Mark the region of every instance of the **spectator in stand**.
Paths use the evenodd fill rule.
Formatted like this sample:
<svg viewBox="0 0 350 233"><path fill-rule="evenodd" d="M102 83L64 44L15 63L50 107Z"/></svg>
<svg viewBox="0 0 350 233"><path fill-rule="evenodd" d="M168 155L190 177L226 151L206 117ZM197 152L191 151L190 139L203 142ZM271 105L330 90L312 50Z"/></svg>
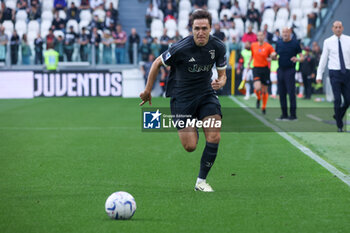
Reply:
<svg viewBox="0 0 350 233"><path fill-rule="evenodd" d="M299 34L300 36L301 25L301 21L297 19L297 15L295 14L294 13L288 23L288 27L291 28L293 36L297 39L301 39L300 38Z"/></svg>
<svg viewBox="0 0 350 233"><path fill-rule="evenodd" d="M81 0L81 3L79 8L81 9L79 10L90 10L90 5L89 0Z"/></svg>
<svg viewBox="0 0 350 233"><path fill-rule="evenodd" d="M176 11L173 7L173 6L171 2L169 2L168 1L167 6L163 13L164 13L164 22L165 22L169 19L175 19L175 21L177 17L177 13Z"/></svg>
<svg viewBox="0 0 350 233"><path fill-rule="evenodd" d="M151 69L151 67L155 58L154 58L153 54L149 54L148 59L146 59L146 61L141 67L141 71L142 71L145 83L145 85L146 85L149 73Z"/></svg>
<svg viewBox="0 0 350 233"><path fill-rule="evenodd" d="M133 61L137 62L138 46L139 48L140 41L140 37L137 32L135 28L132 28L131 30L131 34L129 35L128 42L129 45L128 50L130 64L132 64L135 62ZM134 44L136 44L136 50L134 50ZM134 51L136 51L136 57L134 57Z"/></svg>
<svg viewBox="0 0 350 233"><path fill-rule="evenodd" d="M149 45L151 45L153 41L153 38L152 38L150 29L147 29L146 32L146 36L145 37L147 40Z"/></svg>
<svg viewBox="0 0 350 233"><path fill-rule="evenodd" d="M11 58L11 64L13 65L17 65L18 61L18 56L20 41L20 39L18 35L16 30L14 30L10 40Z"/></svg>
<svg viewBox="0 0 350 233"><path fill-rule="evenodd" d="M64 61L64 37L63 39L62 35L58 35L57 39L56 37L56 42L54 48L54 50L58 52L59 56L59 60L60 62Z"/></svg>
<svg viewBox="0 0 350 233"><path fill-rule="evenodd" d="M244 20L245 18L245 17L241 9L237 0L235 0L233 5L230 10L231 10L232 14L232 17L235 18L240 18Z"/></svg>
<svg viewBox="0 0 350 233"><path fill-rule="evenodd" d="M102 37L103 51L103 64L111 64L112 58L112 47L113 39L109 30L105 29L104 32L103 39Z"/></svg>
<svg viewBox="0 0 350 233"><path fill-rule="evenodd" d="M127 41L127 36L126 32L122 30L122 27L119 23L116 27L116 31L113 34L114 41L115 45L115 51L116 63L119 64L123 64L125 59L125 45Z"/></svg>
<svg viewBox="0 0 350 233"><path fill-rule="evenodd" d="M28 43L27 39L27 35L25 34L23 34L22 39L21 47L22 59L22 64L25 65L30 65L30 58L32 55L31 49Z"/></svg>
<svg viewBox="0 0 350 233"><path fill-rule="evenodd" d="M236 38L236 42L240 42L240 39L242 35L241 34L240 29L239 31L236 27L236 25L234 21L232 21L232 25L230 29L229 30L230 39L231 38L235 37Z"/></svg>
<svg viewBox="0 0 350 233"><path fill-rule="evenodd" d="M97 9L104 9L104 1L102 0L89 0L90 2L90 7L93 11Z"/></svg>
<svg viewBox="0 0 350 233"><path fill-rule="evenodd" d="M236 53L236 57L239 51L240 51L241 47L239 42L237 42L237 40L235 36L233 36L227 45L227 49L231 55L232 51L235 51Z"/></svg>
<svg viewBox="0 0 350 233"><path fill-rule="evenodd" d="M184 38L180 35L178 30L176 30L176 34L175 35L172 39L173 43L180 41L180 40Z"/></svg>
<svg viewBox="0 0 350 233"><path fill-rule="evenodd" d="M223 8L224 5L226 7L224 8L230 9L231 7L231 0L220 0L220 10L224 9Z"/></svg>
<svg viewBox="0 0 350 233"><path fill-rule="evenodd" d="M115 23L116 23L115 19L113 18L112 17L111 11L106 11L106 15L104 23L104 28L110 30L108 31L113 31L115 27Z"/></svg>
<svg viewBox="0 0 350 233"><path fill-rule="evenodd" d="M2 5L1 9L2 9L0 12L0 20L2 24L5 20L9 20L13 22L15 21L15 10L13 10L10 8L6 7L5 3L3 0L1 4Z"/></svg>
<svg viewBox="0 0 350 233"><path fill-rule="evenodd" d="M265 37L265 41L269 43L269 44L273 44L272 43L273 34L268 31L268 24L264 24L263 33Z"/></svg>
<svg viewBox="0 0 350 233"><path fill-rule="evenodd" d="M193 3L194 10L195 9L205 9L206 11L207 7L208 0L194 0Z"/></svg>
<svg viewBox="0 0 350 233"><path fill-rule="evenodd" d="M89 36L87 32L86 27L83 27L82 30L82 32L78 40L78 44L80 45L80 57L81 61L88 61L89 47L88 49L89 41L90 41Z"/></svg>
<svg viewBox="0 0 350 233"><path fill-rule="evenodd" d="M232 21L229 20L227 15L224 15L224 17L220 22L220 27L228 30L232 27Z"/></svg>
<svg viewBox="0 0 350 233"><path fill-rule="evenodd" d="M316 41L312 42L312 52L315 58L315 63L318 64L319 64L320 59L322 52L321 48L320 47Z"/></svg>
<svg viewBox="0 0 350 233"><path fill-rule="evenodd" d="M289 12L289 0L275 0L274 5L274 9L276 13L280 8L286 8Z"/></svg>
<svg viewBox="0 0 350 233"><path fill-rule="evenodd" d="M149 55L152 54L150 47L147 43L147 39L145 37L142 41L142 43L139 50L141 57L142 61L147 62Z"/></svg>
<svg viewBox="0 0 350 233"><path fill-rule="evenodd" d="M46 50L53 49L56 41L55 38L54 34L53 33L53 29L51 28L50 27L48 35L46 37Z"/></svg>
<svg viewBox="0 0 350 233"><path fill-rule="evenodd" d="M93 19L90 23L89 27L92 29L95 27L99 29L100 30L102 30L104 27L103 22L101 22L97 14L94 14Z"/></svg>
<svg viewBox="0 0 350 233"><path fill-rule="evenodd" d="M72 0L71 5L67 12L67 20L73 19L79 22L79 11L78 7L76 7L74 0L73 2Z"/></svg>
<svg viewBox="0 0 350 233"><path fill-rule="evenodd" d="M153 41L150 46L151 52L154 56L154 57L158 57L160 54L161 47L159 43L158 44L158 39L156 36L153 40ZM145 37L143 38L147 40L147 38Z"/></svg>
<svg viewBox="0 0 350 233"><path fill-rule="evenodd" d="M315 82L316 72L316 67L315 58L311 52L310 48L308 47L306 47L304 51L305 51L304 57L304 61L300 63L300 69L302 76L303 82L305 89L305 99L311 99L312 89L312 84L314 80Z"/></svg>
<svg viewBox="0 0 350 233"><path fill-rule="evenodd" d="M150 28L151 23L153 19L157 18L157 20L160 16L159 9L156 7L151 3L150 2L149 6L146 11L145 19L146 27L149 28Z"/></svg>
<svg viewBox="0 0 350 233"><path fill-rule="evenodd" d="M29 22L31 20L37 20L39 23L41 19L41 8L36 4L35 4L33 5L29 8L28 9L29 13L28 14L28 18Z"/></svg>
<svg viewBox="0 0 350 233"><path fill-rule="evenodd" d="M0 25L0 62L5 62L6 58L7 46L8 41L8 37L6 33L5 34L5 29L4 27Z"/></svg>
<svg viewBox="0 0 350 233"><path fill-rule="evenodd" d="M255 8L255 3L253 0L250 4L250 7L247 12L246 18L251 24L255 24L255 22L258 26L258 28L260 28L261 18L261 16L259 10Z"/></svg>
<svg viewBox="0 0 350 233"><path fill-rule="evenodd" d="M66 0L54 0L54 8L57 13L59 10L65 10L66 6L67 8L67 4Z"/></svg>
<svg viewBox="0 0 350 233"><path fill-rule="evenodd" d="M313 34L316 27L316 23L319 13L319 9L318 4L315 0L313 3L313 7L312 11L308 14L307 15L308 20L307 33L307 37L309 37L310 38Z"/></svg>
<svg viewBox="0 0 350 233"><path fill-rule="evenodd" d="M60 19L59 13L60 12L56 11L54 21L53 19L52 25L54 30L60 30L64 32L65 32L65 22L61 17Z"/></svg>
<svg viewBox="0 0 350 233"><path fill-rule="evenodd" d="M170 39L167 34L167 30L165 27L163 30L163 34L160 39L161 50L160 52L161 54L167 50L169 46L170 40Z"/></svg>
<svg viewBox="0 0 350 233"><path fill-rule="evenodd" d="M67 61L71 62L72 60L72 54L73 56L75 42L77 38L77 34L74 31L74 30L73 26L70 26L69 30L70 31L65 34L64 47L64 52L66 55Z"/></svg>
<svg viewBox="0 0 350 233"><path fill-rule="evenodd" d="M28 7L28 2L25 0L17 0L17 10L26 10L30 7Z"/></svg>
<svg viewBox="0 0 350 233"><path fill-rule="evenodd" d="M250 24L248 27L248 31L244 34L242 38L242 42L246 42L248 41L252 43L257 41L257 36L253 31L253 26Z"/></svg>
<svg viewBox="0 0 350 233"><path fill-rule="evenodd" d="M214 27L214 31L213 36L217 37L218 38L223 41L226 41L226 38L225 33L222 32L220 26L220 24L215 24Z"/></svg>
<svg viewBox="0 0 350 233"><path fill-rule="evenodd" d="M34 52L35 50L34 64L43 64L43 46L44 42L39 32L37 35L37 37L34 41Z"/></svg>
<svg viewBox="0 0 350 233"><path fill-rule="evenodd" d="M90 37L90 41L91 45L95 47L95 64L98 64L100 60L99 58L100 52L99 45L101 42L101 37L99 33L98 32L98 28L94 27L93 29L92 27L92 32Z"/></svg>
<svg viewBox="0 0 350 233"><path fill-rule="evenodd" d="M277 28L274 34L273 33L272 41L272 45L275 46L279 40L283 39L282 38L280 34L279 28L278 30Z"/></svg>
<svg viewBox="0 0 350 233"><path fill-rule="evenodd" d="M108 9L106 11L106 15L109 11L111 15L112 20L113 18L114 20L114 24L117 24L119 20L118 19L119 15L118 10L113 7L113 3L111 2Z"/></svg>

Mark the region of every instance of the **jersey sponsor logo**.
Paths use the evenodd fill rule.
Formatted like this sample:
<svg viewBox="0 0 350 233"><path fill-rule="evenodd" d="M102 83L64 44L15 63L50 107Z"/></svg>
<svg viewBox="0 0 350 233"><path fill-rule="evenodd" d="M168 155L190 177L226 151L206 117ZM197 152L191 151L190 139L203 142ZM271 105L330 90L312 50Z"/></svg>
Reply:
<svg viewBox="0 0 350 233"><path fill-rule="evenodd" d="M202 65L194 64L190 67L188 67L188 71L192 73L196 73L204 71L207 72L211 70L213 65L209 64L210 65Z"/></svg>
<svg viewBox="0 0 350 233"><path fill-rule="evenodd" d="M189 62L195 62L196 60L192 57L193 58L189 59Z"/></svg>
<svg viewBox="0 0 350 233"><path fill-rule="evenodd" d="M214 59L215 57L215 50L209 50L210 56L211 54L211 59Z"/></svg>

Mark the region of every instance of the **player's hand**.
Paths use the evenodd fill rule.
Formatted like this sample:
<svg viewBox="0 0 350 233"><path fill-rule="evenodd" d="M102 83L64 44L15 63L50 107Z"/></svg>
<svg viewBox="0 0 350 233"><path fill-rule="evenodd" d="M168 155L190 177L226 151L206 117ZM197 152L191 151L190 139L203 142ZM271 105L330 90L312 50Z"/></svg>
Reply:
<svg viewBox="0 0 350 233"><path fill-rule="evenodd" d="M216 79L212 81L211 85L214 90L218 90L223 86L221 82L217 79Z"/></svg>
<svg viewBox="0 0 350 233"><path fill-rule="evenodd" d="M294 56L290 59L290 60L295 63L298 61L298 58Z"/></svg>
<svg viewBox="0 0 350 233"><path fill-rule="evenodd" d="M321 84L322 82L322 80L316 80L317 85L318 84Z"/></svg>
<svg viewBox="0 0 350 233"><path fill-rule="evenodd" d="M152 99L151 92L144 90L146 91L143 91L140 95L140 97L142 101L139 105L141 106L143 105L148 101L149 101L149 105L153 105L151 103L151 97Z"/></svg>

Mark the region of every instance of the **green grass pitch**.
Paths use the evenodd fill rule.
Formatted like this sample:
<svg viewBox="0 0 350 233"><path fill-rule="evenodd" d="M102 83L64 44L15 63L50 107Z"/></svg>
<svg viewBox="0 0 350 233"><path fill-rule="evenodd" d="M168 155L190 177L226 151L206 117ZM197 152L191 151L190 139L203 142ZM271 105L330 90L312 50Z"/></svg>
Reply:
<svg viewBox="0 0 350 233"><path fill-rule="evenodd" d="M258 232L277 233L350 232L350 188L341 181L274 132L258 133L245 133L223 132L216 162L207 181L215 188L215 193L199 193L193 191L195 180L198 173L200 158L205 142L201 133L197 150L192 153L184 152L176 133L141 133L141 112L138 99L106 98L40 98L29 100L0 100L0 233L55 233L72 232L76 233L141 232L200 232ZM113 192L122 190L131 193L137 201L137 211L131 221L111 221L104 211L105 200ZM168 107L168 99L153 98L154 107ZM228 98L224 97L220 99L223 107L238 107ZM258 120L253 118L249 121L264 127Z"/></svg>

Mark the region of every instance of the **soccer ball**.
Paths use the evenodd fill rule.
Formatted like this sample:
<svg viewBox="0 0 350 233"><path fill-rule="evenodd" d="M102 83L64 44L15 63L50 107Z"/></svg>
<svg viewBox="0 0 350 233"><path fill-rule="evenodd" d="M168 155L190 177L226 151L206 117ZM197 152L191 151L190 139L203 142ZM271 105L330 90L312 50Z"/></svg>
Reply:
<svg viewBox="0 0 350 233"><path fill-rule="evenodd" d="M113 193L107 198L105 205L105 210L110 218L118 220L123 219L123 220L130 219L134 214L136 210L136 203L134 197L130 194L126 192L122 191L117 192Z"/></svg>

